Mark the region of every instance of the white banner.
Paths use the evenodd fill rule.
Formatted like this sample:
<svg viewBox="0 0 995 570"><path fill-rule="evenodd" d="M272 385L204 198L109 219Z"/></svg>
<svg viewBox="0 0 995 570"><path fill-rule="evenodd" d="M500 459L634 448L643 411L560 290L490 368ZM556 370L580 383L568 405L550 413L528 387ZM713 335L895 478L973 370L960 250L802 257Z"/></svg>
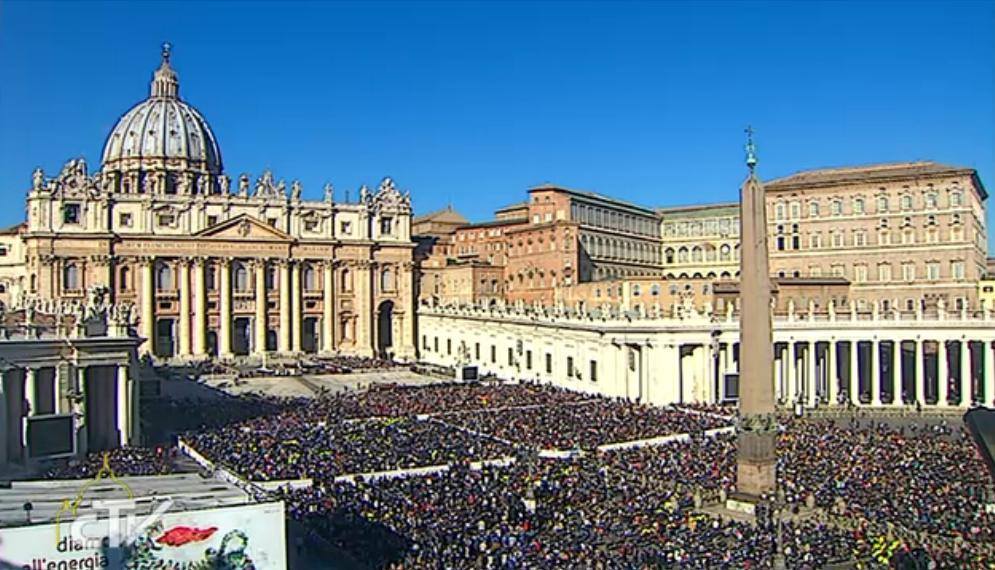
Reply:
<svg viewBox="0 0 995 570"><path fill-rule="evenodd" d="M248 568L286 570L286 543L283 502L265 503L180 512L165 511L161 516L146 517L145 511L130 518L125 510L117 517L108 517L106 513L88 523L65 521L60 524L48 524L0 529L0 565L6 563L25 570L125 568L125 564L136 570L195 568ZM120 546L115 546L115 525L125 536Z"/></svg>

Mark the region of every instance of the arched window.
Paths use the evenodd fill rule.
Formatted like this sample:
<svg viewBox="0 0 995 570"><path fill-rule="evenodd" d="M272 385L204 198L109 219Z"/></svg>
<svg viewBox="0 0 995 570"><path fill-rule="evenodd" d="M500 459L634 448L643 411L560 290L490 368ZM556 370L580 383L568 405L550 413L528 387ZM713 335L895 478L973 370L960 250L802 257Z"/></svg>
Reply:
<svg viewBox="0 0 995 570"><path fill-rule="evenodd" d="M913 205L913 201L911 195L906 194L901 197L901 209L906 210L912 209Z"/></svg>
<svg viewBox="0 0 995 570"><path fill-rule="evenodd" d="M820 214L820 207L818 201L813 200L809 202L809 217L818 217Z"/></svg>
<svg viewBox="0 0 995 570"><path fill-rule="evenodd" d="M723 244L720 249L720 259L723 261L729 261L731 254L731 247L727 244Z"/></svg>
<svg viewBox="0 0 995 570"><path fill-rule="evenodd" d="M277 273L275 267L267 267L265 271L265 286L268 290L272 290L276 288L276 283L277 279L276 277Z"/></svg>
<svg viewBox="0 0 995 570"><path fill-rule="evenodd" d="M632 288L632 292L633 296L640 296L641 294L641 288L639 284L634 284Z"/></svg>
<svg viewBox="0 0 995 570"><path fill-rule="evenodd" d="M950 194L950 207L959 207L963 205L963 194L959 191L955 191Z"/></svg>
<svg viewBox="0 0 995 570"><path fill-rule="evenodd" d="M341 283L341 290L347 292L352 290L352 275L349 269L343 269L340 277Z"/></svg>
<svg viewBox="0 0 995 570"><path fill-rule="evenodd" d="M678 259L679 263L688 263L688 250L683 247L678 250Z"/></svg>
<svg viewBox="0 0 995 570"><path fill-rule="evenodd" d="M249 283L248 272L244 264L240 262L235 262L232 267L234 287L235 291L247 291L249 288Z"/></svg>
<svg viewBox="0 0 995 570"><path fill-rule="evenodd" d="M651 286L650 291L651 296L659 296L660 292L660 286L657 284L655 284Z"/></svg>
<svg viewBox="0 0 995 570"><path fill-rule="evenodd" d="M303 286L305 291L312 291L317 289L316 273L313 267L309 264L304 266L303 275Z"/></svg>
<svg viewBox="0 0 995 570"><path fill-rule="evenodd" d="M779 220L783 220L785 217L785 205L782 201L775 204L775 219Z"/></svg>
<svg viewBox="0 0 995 570"><path fill-rule="evenodd" d="M129 267L121 267L119 272L118 291L127 291L131 289L131 273Z"/></svg>
<svg viewBox="0 0 995 570"><path fill-rule="evenodd" d="M927 192L925 202L927 208L936 208L938 205L938 196L936 192Z"/></svg>
<svg viewBox="0 0 995 570"><path fill-rule="evenodd" d="M865 208L865 206L863 198L855 198L853 201L853 214L858 215L863 215Z"/></svg>
<svg viewBox="0 0 995 570"><path fill-rule="evenodd" d="M63 268L63 289L68 290L75 290L80 288L79 273L78 267L74 263L70 263Z"/></svg>
<svg viewBox="0 0 995 570"><path fill-rule="evenodd" d="M394 275L390 268L385 268L381 273L381 284L380 282L381 291L393 291L395 287L395 280Z"/></svg>
<svg viewBox="0 0 995 570"><path fill-rule="evenodd" d="M791 219L797 219L801 217L801 207L799 202L793 201L790 205L790 215Z"/></svg>
<svg viewBox="0 0 995 570"><path fill-rule="evenodd" d="M692 261L697 263L702 261L702 251L700 247L696 246L692 249Z"/></svg>
<svg viewBox="0 0 995 570"><path fill-rule="evenodd" d="M216 271L216 267L208 265L205 269L205 278L206 286L207 290L211 291L216 290L217 286Z"/></svg>
<svg viewBox="0 0 995 570"><path fill-rule="evenodd" d="M160 263L157 267L156 276L156 287L160 290L173 290L175 287L172 268L168 265L164 263Z"/></svg>
<svg viewBox="0 0 995 570"><path fill-rule="evenodd" d="M879 196L877 200L877 210L880 212L887 212L889 208L889 201L887 196Z"/></svg>

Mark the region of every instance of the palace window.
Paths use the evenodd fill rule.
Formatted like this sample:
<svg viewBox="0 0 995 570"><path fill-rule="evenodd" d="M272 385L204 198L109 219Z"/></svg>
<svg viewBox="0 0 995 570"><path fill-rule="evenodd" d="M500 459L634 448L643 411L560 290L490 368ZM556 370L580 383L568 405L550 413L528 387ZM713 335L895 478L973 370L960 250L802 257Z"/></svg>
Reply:
<svg viewBox="0 0 995 570"><path fill-rule="evenodd" d="M352 290L352 276L351 272L347 269L343 269L342 271L340 280L341 290L345 292L348 292Z"/></svg>
<svg viewBox="0 0 995 570"><path fill-rule="evenodd" d="M385 268L382 272L380 281L381 291L393 291L395 288L395 280L394 275L390 268Z"/></svg>
<svg viewBox="0 0 995 570"><path fill-rule="evenodd" d="M567 378L573 378L574 374L574 364L573 357L568 356L566 360L567 374Z"/></svg>
<svg viewBox="0 0 995 570"><path fill-rule="evenodd" d="M965 279L965 263L962 261L951 261L951 277L956 280L961 280Z"/></svg>
<svg viewBox="0 0 995 570"><path fill-rule="evenodd" d="M879 196L877 200L877 212L887 212L889 208L889 201L887 196Z"/></svg>
<svg viewBox="0 0 995 570"><path fill-rule="evenodd" d="M910 262L902 263L902 275L903 281L910 282L915 281L916 275L915 264Z"/></svg>
<svg viewBox="0 0 995 570"><path fill-rule="evenodd" d="M171 213L162 213L157 216L157 225L161 227L174 227L176 222L176 216Z"/></svg>
<svg viewBox="0 0 995 570"><path fill-rule="evenodd" d="M381 235L392 235L393 231L393 217L382 217L380 220L380 231Z"/></svg>
<svg viewBox="0 0 995 570"><path fill-rule="evenodd" d="M790 213L791 219L797 219L801 217L801 206L799 202L793 201L790 205Z"/></svg>
<svg viewBox="0 0 995 570"><path fill-rule="evenodd" d="M853 201L853 213L856 215L860 215L864 214L865 206L863 198L855 198Z"/></svg>
<svg viewBox="0 0 995 570"><path fill-rule="evenodd" d="M892 279L892 269L890 263L883 263L878 265L878 281L883 282L890 282Z"/></svg>
<svg viewBox="0 0 995 570"><path fill-rule="evenodd" d="M303 288L307 291L313 291L318 289L316 272L313 266L309 265L306 265L303 270Z"/></svg>
<svg viewBox="0 0 995 570"><path fill-rule="evenodd" d="M597 382L598 379L597 374L597 361L591 360L589 365L590 373L590 380L593 382Z"/></svg>
<svg viewBox="0 0 995 570"><path fill-rule="evenodd" d="M938 196L936 192L927 192L925 199L926 208L936 208L938 205Z"/></svg>
<svg viewBox="0 0 995 570"><path fill-rule="evenodd" d="M218 222L218 216L214 215L211 215L207 216L207 227L211 227L217 224Z"/></svg>
<svg viewBox="0 0 995 570"><path fill-rule="evenodd" d="M842 215L842 200L837 198L831 201L831 214L834 216L838 216Z"/></svg>
<svg viewBox="0 0 995 570"><path fill-rule="evenodd" d="M867 281L867 267L864 265L856 265L854 268L854 281L858 283L863 283Z"/></svg>
<svg viewBox="0 0 995 570"><path fill-rule="evenodd" d="M911 195L906 194L901 197L901 206L902 210L911 210L913 206L913 200Z"/></svg>
<svg viewBox="0 0 995 570"><path fill-rule="evenodd" d="M929 262L926 264L927 272L927 279L931 281L935 281L940 279L940 264L937 262Z"/></svg>
<svg viewBox="0 0 995 570"><path fill-rule="evenodd" d="M960 191L956 191L951 193L950 198L950 207L959 207L963 205L963 195Z"/></svg>
<svg viewBox="0 0 995 570"><path fill-rule="evenodd" d="M809 216L814 218L820 216L820 207L817 201L814 200L809 202Z"/></svg>
<svg viewBox="0 0 995 570"><path fill-rule="evenodd" d="M552 355L546 352L545 357L545 369L547 374L552 374Z"/></svg>
<svg viewBox="0 0 995 570"><path fill-rule="evenodd" d="M785 206L783 202L778 202L775 206L775 220L783 220L785 217Z"/></svg>
<svg viewBox="0 0 995 570"><path fill-rule="evenodd" d="M130 268L125 266L121 268L119 272L118 289L120 291L126 291L130 290L131 286L130 281Z"/></svg>
<svg viewBox="0 0 995 570"><path fill-rule="evenodd" d="M320 231L320 223L318 219L314 218L309 218L304 220L303 226L305 231L314 233Z"/></svg>

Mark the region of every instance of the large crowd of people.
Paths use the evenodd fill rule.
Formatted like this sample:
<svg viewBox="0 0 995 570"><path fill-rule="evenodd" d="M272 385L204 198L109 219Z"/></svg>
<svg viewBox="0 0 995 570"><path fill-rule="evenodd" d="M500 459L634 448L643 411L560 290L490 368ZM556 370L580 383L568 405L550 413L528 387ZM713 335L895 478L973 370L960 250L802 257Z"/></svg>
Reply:
<svg viewBox="0 0 995 570"><path fill-rule="evenodd" d="M732 407L656 408L530 384L479 384L407 386L385 385L313 399L250 398L209 405L184 401L158 411L189 427L182 439L217 464L253 481L311 478L312 487L280 490L290 516L308 529L318 548L329 548L370 568L407 569L429 567L464 568L771 568L778 553L790 568L819 568L839 560L877 561L921 551L939 568L991 568L995 555L995 515L984 512L993 488L975 448L959 427L913 420L886 423L782 417L777 441L779 494L760 503L756 522L718 516L714 507L735 490L735 435L705 435L707 429L731 425ZM117 451L111 462L117 473L167 472L173 449L142 450L131 448ZM449 471L396 477L337 479L340 475L409 469L446 464ZM671 433L688 433L686 440L597 452L602 443L647 439ZM99 455L52 472L52 476L92 476L101 464ZM581 450L563 459L544 458L538 451L550 448ZM511 456L512 464L480 466L470 462Z"/></svg>
<svg viewBox="0 0 995 570"><path fill-rule="evenodd" d="M174 472L174 462L176 458L176 448L171 446L157 446L153 447L126 447L105 451L90 453L80 458L68 460L49 468L44 475L47 479L70 479L95 478L107 465L114 476L144 476L170 474ZM102 475L109 476L108 472Z"/></svg>

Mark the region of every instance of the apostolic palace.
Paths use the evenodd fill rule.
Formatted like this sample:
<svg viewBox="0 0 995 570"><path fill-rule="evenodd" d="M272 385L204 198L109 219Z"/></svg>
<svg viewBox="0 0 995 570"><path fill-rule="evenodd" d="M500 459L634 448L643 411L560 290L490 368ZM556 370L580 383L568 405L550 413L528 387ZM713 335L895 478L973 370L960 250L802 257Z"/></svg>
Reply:
<svg viewBox="0 0 995 570"><path fill-rule="evenodd" d="M411 198L386 177L374 189L360 188L357 201L339 201L329 183L320 201L305 200L301 183L279 179L268 171L255 176L225 173L220 143L204 116L183 98L167 44L146 98L124 113L107 136L100 166L91 172L83 158L71 159L55 177L36 169L26 194L27 221L0 233L0 302L7 313L19 311L29 337L38 311L54 314L53 331L82 333L86 315L113 314L115 327L131 326L138 352L164 364L209 359L243 362L342 355L371 356L429 363L457 371L469 365L502 378L529 378L575 389L657 403L730 401L738 397L739 202L660 208L641 206L593 192L546 183L528 189L526 199L498 210L491 221L471 223L452 208L412 218ZM960 406L995 402L995 260L987 257L986 190L974 169L925 161L811 170L764 182L772 280L776 395L781 406ZM57 389L84 391L56 378L64 374L21 367L5 373L0 396L45 401L49 412L65 411ZM122 407L116 420L123 442L132 416ZM116 402L134 401L133 390L121 379ZM11 430L20 419L15 412L6 418Z"/></svg>

